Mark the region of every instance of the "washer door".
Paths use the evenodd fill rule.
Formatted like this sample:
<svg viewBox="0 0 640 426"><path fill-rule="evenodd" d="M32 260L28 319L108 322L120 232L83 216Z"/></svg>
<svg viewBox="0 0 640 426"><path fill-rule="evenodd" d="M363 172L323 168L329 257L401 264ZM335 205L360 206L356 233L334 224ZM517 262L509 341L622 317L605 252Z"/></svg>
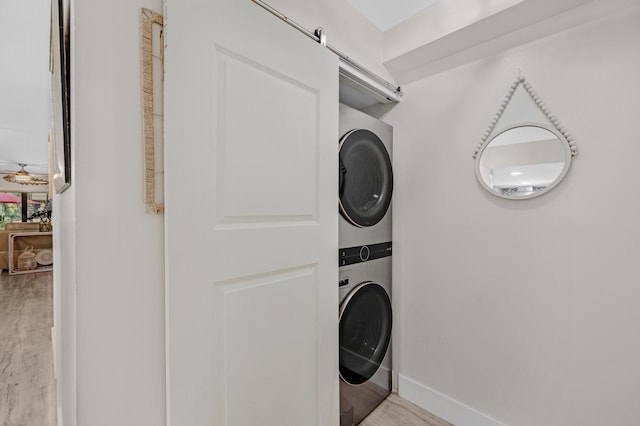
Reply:
<svg viewBox="0 0 640 426"><path fill-rule="evenodd" d="M377 135L367 129L355 129L344 135L340 142L339 160L340 164L340 186L339 190L340 200L340 211L347 220L358 227L366 227L375 225L384 217L390 205L393 186L393 174L391 161L388 153L383 143Z"/></svg>
<svg viewBox="0 0 640 426"><path fill-rule="evenodd" d="M344 300L340 309L339 334L340 349L339 356L339 369L341 378L346 382L353 385L362 384L371 378L379 368L385 356L390 341L392 325L392 311L389 296L382 286L373 282L364 282L356 287Z"/></svg>

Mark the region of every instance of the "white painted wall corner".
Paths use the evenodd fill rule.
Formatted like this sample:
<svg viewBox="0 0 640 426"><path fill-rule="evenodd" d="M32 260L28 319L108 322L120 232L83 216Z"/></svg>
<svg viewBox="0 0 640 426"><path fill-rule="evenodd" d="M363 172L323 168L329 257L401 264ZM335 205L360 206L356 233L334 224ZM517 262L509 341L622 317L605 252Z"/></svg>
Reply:
<svg viewBox="0 0 640 426"><path fill-rule="evenodd" d="M458 426L509 426L456 400L407 377L399 373L398 386L400 396L439 417Z"/></svg>

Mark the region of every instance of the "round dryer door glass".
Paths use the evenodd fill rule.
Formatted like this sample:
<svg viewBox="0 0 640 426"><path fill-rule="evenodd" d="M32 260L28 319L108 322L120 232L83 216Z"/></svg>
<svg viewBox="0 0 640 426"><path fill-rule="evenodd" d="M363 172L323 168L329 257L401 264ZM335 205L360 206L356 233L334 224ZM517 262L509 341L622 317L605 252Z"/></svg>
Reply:
<svg viewBox="0 0 640 426"><path fill-rule="evenodd" d="M349 294L342 304L339 326L339 340L340 344L339 361L340 377L349 384L357 385L365 382L373 376L380 366L385 356L391 338L392 318L391 303L386 291L379 284L368 282L360 285Z"/></svg>
<svg viewBox="0 0 640 426"><path fill-rule="evenodd" d="M373 226L384 217L390 205L393 185L393 176L391 160L383 143L377 135L367 129L355 129L344 135L340 142L339 164L340 174L340 211L347 220L356 226L363 227Z"/></svg>

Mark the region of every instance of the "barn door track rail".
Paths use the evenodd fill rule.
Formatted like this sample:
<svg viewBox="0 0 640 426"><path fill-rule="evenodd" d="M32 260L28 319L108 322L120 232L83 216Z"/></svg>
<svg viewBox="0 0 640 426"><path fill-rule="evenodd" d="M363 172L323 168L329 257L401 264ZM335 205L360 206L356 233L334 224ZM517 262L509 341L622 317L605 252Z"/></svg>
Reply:
<svg viewBox="0 0 640 426"><path fill-rule="evenodd" d="M391 102L399 102L403 94L401 88L389 82L355 61L348 56L329 44L327 42L326 34L325 30L321 27L312 32L261 0L253 0L251 1L313 40L324 46L340 58L340 72L343 73L343 69L348 69L352 77L354 69L366 77L362 79L367 81L370 85Z"/></svg>

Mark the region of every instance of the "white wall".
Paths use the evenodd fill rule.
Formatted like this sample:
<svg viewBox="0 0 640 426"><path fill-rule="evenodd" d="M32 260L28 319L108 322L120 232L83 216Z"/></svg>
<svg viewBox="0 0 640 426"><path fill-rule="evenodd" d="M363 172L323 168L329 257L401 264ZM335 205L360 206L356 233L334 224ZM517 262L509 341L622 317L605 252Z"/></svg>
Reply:
<svg viewBox="0 0 640 426"><path fill-rule="evenodd" d="M640 54L640 9L637 5L591 23L407 85L404 101L385 118L395 128L394 161L396 182L394 200L394 303L396 308L395 369L421 393L449 397L511 426L617 425L628 426L640 424L640 367L638 256L640 198L632 191L639 178L638 112L640 108ZM519 70L576 139L579 152L564 182L543 197L522 201L503 200L484 191L476 180L472 153ZM454 402L449 414L466 409Z"/></svg>
<svg viewBox="0 0 640 426"><path fill-rule="evenodd" d="M111 1L83 0L74 3L73 101L72 148L73 172L71 189L55 198L56 265L55 284L58 293L56 319L58 351L59 404L65 426L165 425L164 342L163 217L145 214L143 200L143 166L139 22L139 11L142 6L162 11L161 0L115 0Z"/></svg>

